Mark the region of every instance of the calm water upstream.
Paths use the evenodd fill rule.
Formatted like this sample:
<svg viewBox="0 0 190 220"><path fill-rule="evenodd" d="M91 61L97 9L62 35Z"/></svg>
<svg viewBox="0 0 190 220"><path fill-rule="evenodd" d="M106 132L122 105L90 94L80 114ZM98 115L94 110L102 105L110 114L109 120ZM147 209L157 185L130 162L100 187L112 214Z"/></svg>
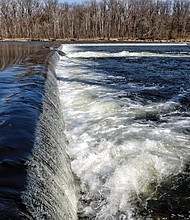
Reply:
<svg viewBox="0 0 190 220"><path fill-rule="evenodd" d="M8 43L0 42L0 219L66 220L86 219L107 220L190 219L190 78L190 45L167 44L62 44L59 48L63 53L47 46L60 46L46 43Z"/></svg>
<svg viewBox="0 0 190 220"><path fill-rule="evenodd" d="M22 204L20 197L21 192L25 189L26 171L26 163L31 154L35 138L35 132L38 116L40 115L46 70L45 65L44 67L46 57L49 52L48 50L44 51L40 51L40 46L38 45L31 46L31 45L11 43L1 43L0 46L0 121L0 203L0 219L8 219L9 217L17 219L19 215L18 213L21 208Z"/></svg>
<svg viewBox="0 0 190 220"><path fill-rule="evenodd" d="M47 48L53 44L45 43L2 43L0 45L0 144L0 219L5 220L48 219L74 219L76 215L73 206L69 201L74 199L67 198L72 196L73 177L65 150L66 141L63 139L64 135L63 131L64 125L59 108L59 96L58 98L56 79L54 68L59 58L58 53ZM68 195L67 190L70 190Z"/></svg>

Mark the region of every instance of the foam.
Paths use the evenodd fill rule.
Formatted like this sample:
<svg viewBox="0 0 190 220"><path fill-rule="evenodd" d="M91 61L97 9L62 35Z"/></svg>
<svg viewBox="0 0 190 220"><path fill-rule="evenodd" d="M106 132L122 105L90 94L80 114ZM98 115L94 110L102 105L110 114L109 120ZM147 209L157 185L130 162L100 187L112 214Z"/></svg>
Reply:
<svg viewBox="0 0 190 220"><path fill-rule="evenodd" d="M100 80L104 81L104 74L95 70L97 64L93 62L94 68L86 68L91 66L92 61L87 61L76 59L81 57L85 52L77 53L78 47L67 45L66 50L72 59L68 59L62 58L57 68L57 73L58 77L64 76L68 79L59 81L59 86L62 104L62 109L64 118L66 125L66 133L69 143L67 151L72 159L71 167L74 172L79 178L81 182L81 190L84 193L82 197L85 202L81 202L81 211L85 217L93 216L97 219L132 219L136 208L135 203L140 202L145 208L147 199L155 197L157 188L170 176L181 172L184 166L190 158L189 147L190 142L183 133L178 133L178 128L186 124L188 120L179 120L165 115L176 110L177 103L173 101L163 102L144 106L139 102L128 99L123 101L116 99L118 91L114 91L109 87L94 83L87 84L81 79L90 79L92 83ZM161 126L156 124L152 118L154 116L159 118L163 117L169 121ZM147 118L147 114L152 115L146 123L142 123L142 118ZM93 56L99 56L96 52ZM79 56L73 55L78 53Z"/></svg>
<svg viewBox="0 0 190 220"><path fill-rule="evenodd" d="M81 43L83 44L78 43L76 44L62 44L62 49L66 47L73 48L79 47L94 46L92 47L97 46L103 46L107 47L114 46L114 47L121 46L138 46L136 47L143 46L186 46L189 44L185 43L97 43L99 44L95 43L89 43L91 44L85 43Z"/></svg>
<svg viewBox="0 0 190 220"><path fill-rule="evenodd" d="M124 51L126 50L119 52L109 52L93 51L93 49L88 51L79 51L82 50L78 48L87 47L92 48L96 46L101 47L113 47L140 46L144 47L155 46L157 47L162 46L187 46L187 44L186 43L174 44L170 43L166 43L158 44L160 43L140 44L125 44L127 43L119 44L121 43L112 44L106 43L108 44L75 44L69 45L71 44L66 44L62 45L62 49L66 54L68 58L95 58L124 57L180 57L190 57L190 54L182 52L176 53L166 53L146 52L134 52Z"/></svg>
<svg viewBox="0 0 190 220"><path fill-rule="evenodd" d="M177 54L169 54L165 53L161 54L157 53L143 52L134 52L124 51L116 53L111 53L99 52L95 52L89 51L87 52L80 52L69 54L68 55L69 58L78 58L76 57L85 58L103 58L120 57L180 57L190 57L190 55L188 54L181 53Z"/></svg>

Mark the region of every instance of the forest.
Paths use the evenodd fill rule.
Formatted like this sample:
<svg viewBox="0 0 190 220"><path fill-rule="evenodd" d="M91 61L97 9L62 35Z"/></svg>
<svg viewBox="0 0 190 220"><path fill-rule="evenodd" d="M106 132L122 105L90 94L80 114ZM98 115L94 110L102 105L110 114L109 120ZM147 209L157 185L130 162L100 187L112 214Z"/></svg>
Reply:
<svg viewBox="0 0 190 220"><path fill-rule="evenodd" d="M7 39L21 38L33 40L49 39L50 40L64 39L69 40L89 39L108 40L112 39L127 40L131 39L134 40L148 40L152 41L157 40L190 40L190 0L87 0L80 4L74 3L59 3L58 0L0 0L0 40Z"/></svg>

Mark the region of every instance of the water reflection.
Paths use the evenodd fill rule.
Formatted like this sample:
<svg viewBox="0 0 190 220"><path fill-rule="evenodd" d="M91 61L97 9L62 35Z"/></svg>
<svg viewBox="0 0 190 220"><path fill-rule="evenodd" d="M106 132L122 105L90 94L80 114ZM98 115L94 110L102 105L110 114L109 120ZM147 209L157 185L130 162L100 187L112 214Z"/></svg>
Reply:
<svg viewBox="0 0 190 220"><path fill-rule="evenodd" d="M0 153L0 219L20 219L26 214L20 197L25 188L27 171L26 170L26 164L31 155L34 142L36 125L41 111L43 92L44 94L44 85L47 73L47 66L50 49L44 47L43 43L7 43L0 42ZM14 213L14 218L11 217Z"/></svg>
<svg viewBox="0 0 190 220"><path fill-rule="evenodd" d="M0 42L0 71L2 71L7 68L13 65L13 64L17 64L21 63L30 53L30 61L32 64L42 62L42 59L43 55L40 50L43 48L44 50L49 51L50 51L49 45L50 46L57 46L58 44L59 43L54 44L56 43L52 44L51 42L43 43L37 43L39 42L33 43L27 43L5 42ZM32 57L31 54L35 54L36 55ZM49 46L44 46L47 45Z"/></svg>

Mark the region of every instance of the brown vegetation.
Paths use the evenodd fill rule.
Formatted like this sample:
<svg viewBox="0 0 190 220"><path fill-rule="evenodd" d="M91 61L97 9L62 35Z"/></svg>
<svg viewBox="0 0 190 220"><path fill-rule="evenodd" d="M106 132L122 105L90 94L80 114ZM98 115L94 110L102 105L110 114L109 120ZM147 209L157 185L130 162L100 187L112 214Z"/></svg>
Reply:
<svg viewBox="0 0 190 220"><path fill-rule="evenodd" d="M23 38L32 40L49 39L53 40L60 39L98 39L102 40L115 38L120 40L129 39L150 40L148 41L159 40L171 40L180 39L185 40L190 39L190 0L99 0L101 1L91 0L78 4L59 3L57 0L0 0L0 39L9 38Z"/></svg>

